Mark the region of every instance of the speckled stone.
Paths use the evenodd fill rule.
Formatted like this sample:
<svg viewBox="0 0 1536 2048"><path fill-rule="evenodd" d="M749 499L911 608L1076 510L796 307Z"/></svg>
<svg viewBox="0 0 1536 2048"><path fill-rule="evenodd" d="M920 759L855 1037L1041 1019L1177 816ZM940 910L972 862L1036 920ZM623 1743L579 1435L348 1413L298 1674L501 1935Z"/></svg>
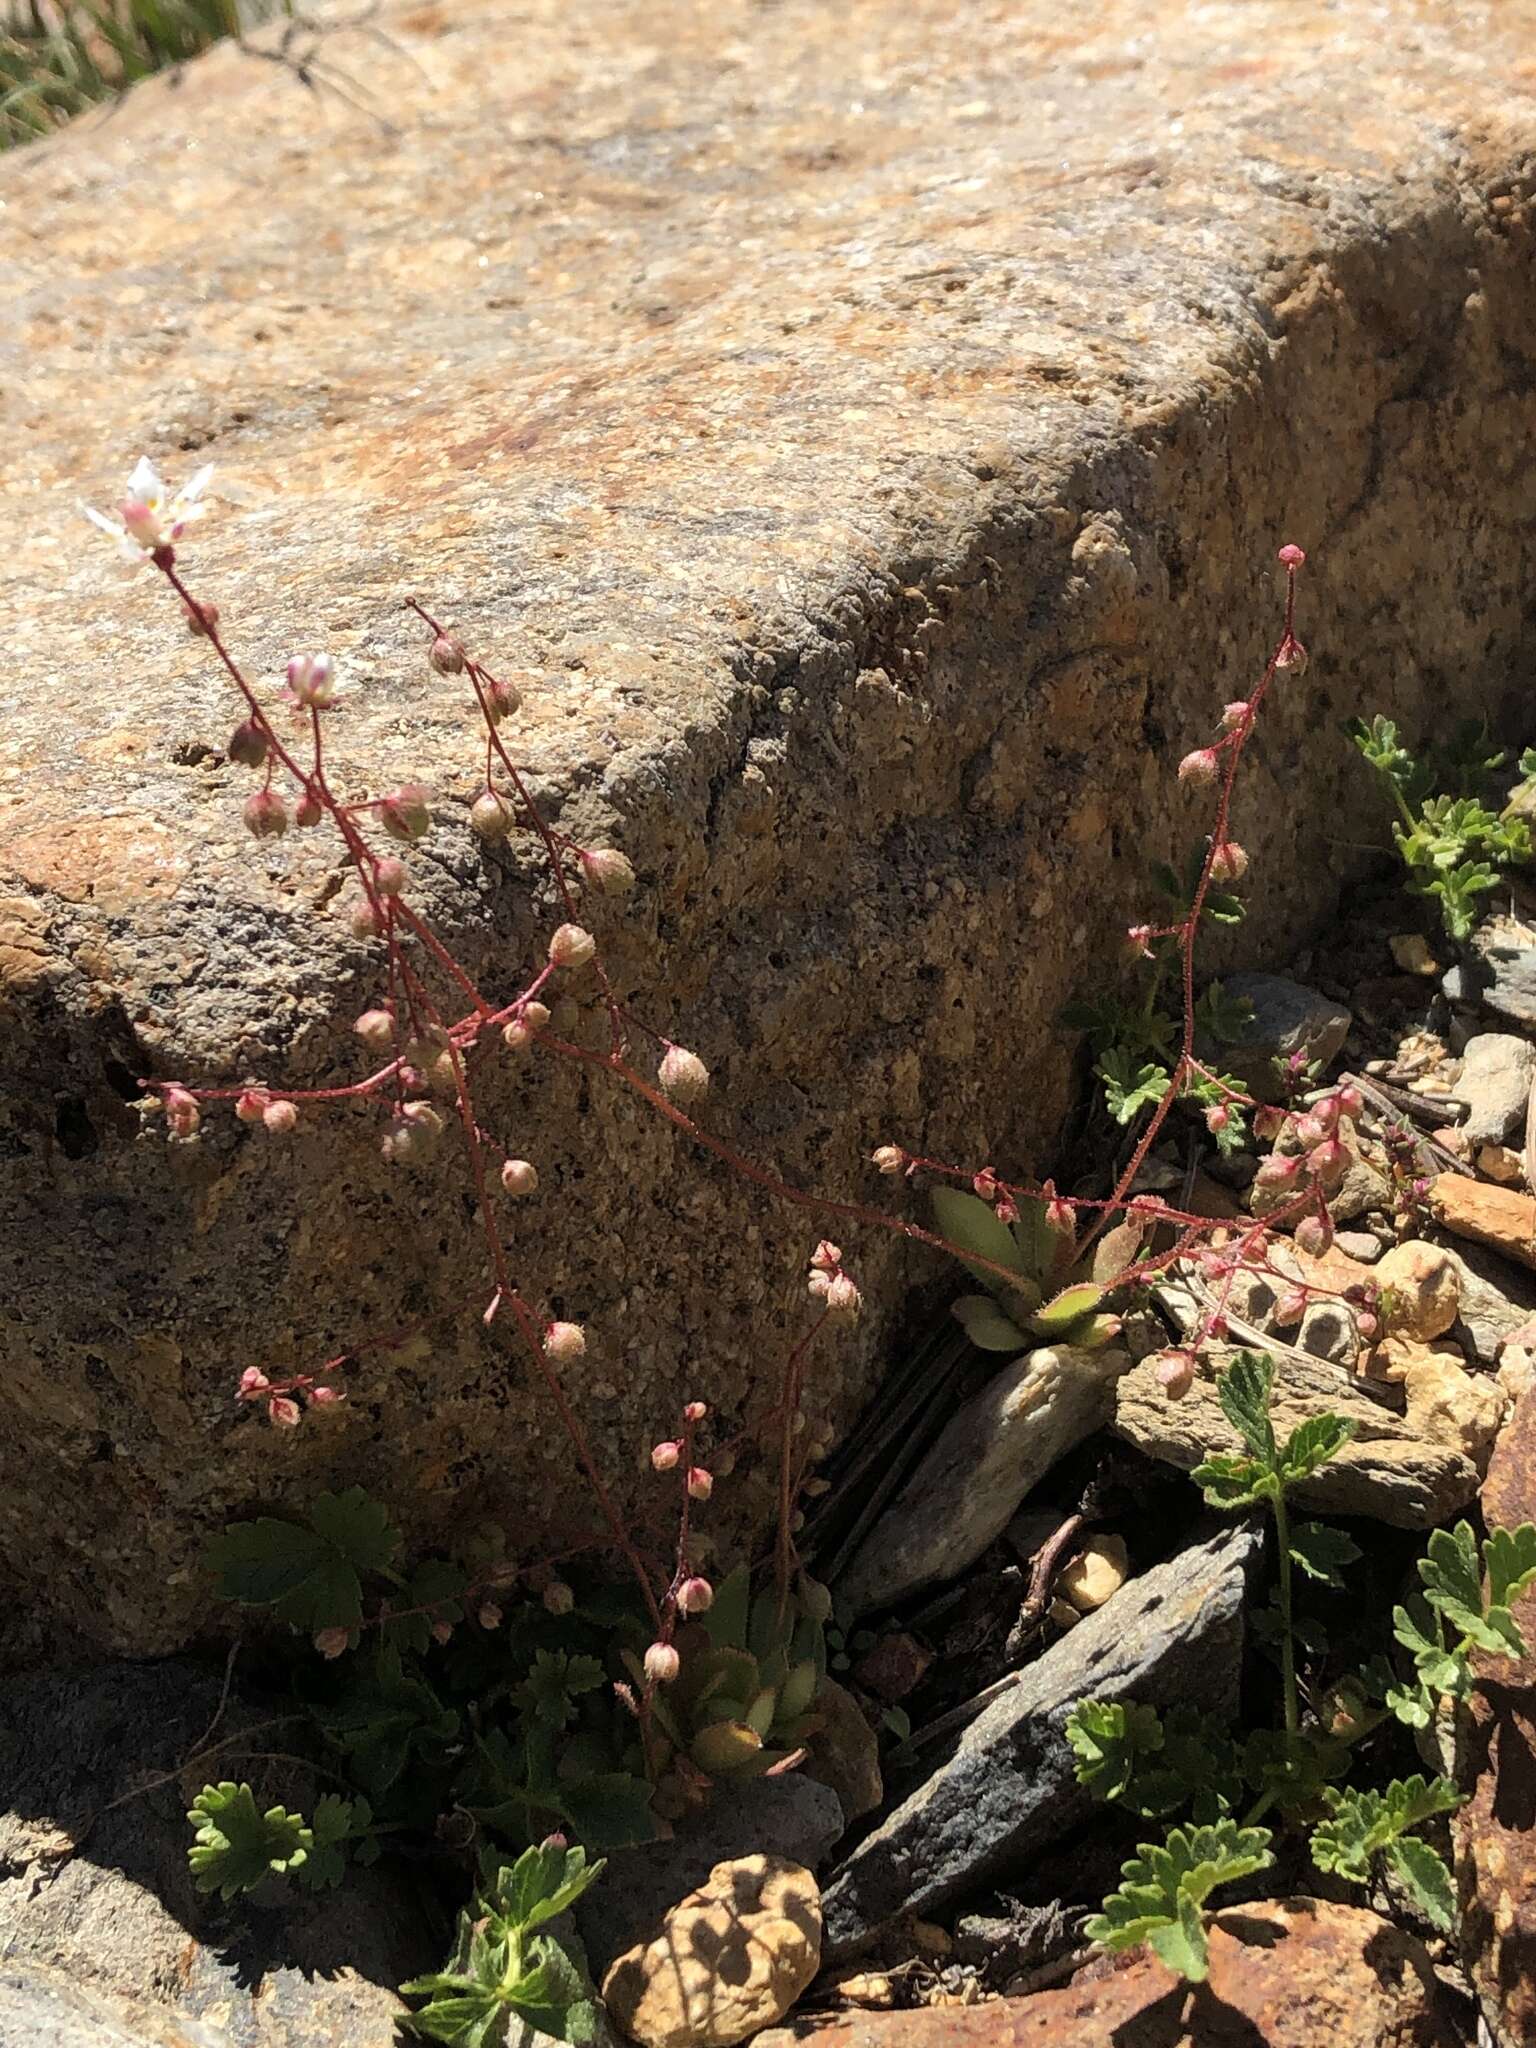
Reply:
<svg viewBox="0 0 1536 2048"><path fill-rule="evenodd" d="M1347 873L1365 771L1334 733L1345 713L1385 711L1415 731L1521 692L1536 533L1529 215L1536 5L1214 4L850 0L851 5L409 0L326 42L316 90L231 45L0 166L2 478L13 526L0 576L5 768L0 773L0 1360L10 1420L0 1458L0 1550L18 1616L140 1653L182 1642L207 1608L198 1552L229 1510L357 1480L387 1494L414 1541L499 1512L531 1549L589 1531L566 1442L520 1361L479 1327L487 1283L452 1159L408 1185L387 1175L359 1118L313 1124L280 1151L225 1123L176 1151L127 1102L141 1074L312 1082L359 1072L348 1026L377 983L334 913L331 850L243 835L228 690L148 580L122 587L74 504L109 501L141 450L178 472L216 461L215 506L185 561L265 688L295 647L330 644L344 674L333 759L350 791L423 779L440 822L413 866L417 897L496 989L510 989L552 910L525 855L485 855L465 827L477 756L463 695L429 670L399 600L415 591L525 684L515 740L562 830L630 853L641 888L602 917L619 990L715 1070L711 1124L807 1185L869 1194L872 1144L1044 1169L1072 1083L1058 1012L1146 903L1144 869L1202 829L1169 768L1259 670L1275 631L1277 544L1309 548L1300 622L1313 662L1284 679L1236 806L1254 915L1213 966L1284 957ZM770 1406L817 1223L727 1179L630 1099L537 1061L483 1090L483 1116L540 1166L542 1193L517 1211L513 1256L531 1299L590 1328L570 1392L626 1516L664 1520L642 1453L688 1392L716 1403L723 1434ZM342 1417L277 1438L230 1400L243 1365L288 1366L458 1303L422 1358L377 1357ZM872 1385L905 1288L936 1269L891 1239L839 1229L871 1304L860 1331L817 1355L812 1398L842 1423ZM772 1490L745 1459L721 1511L761 1518Z"/></svg>

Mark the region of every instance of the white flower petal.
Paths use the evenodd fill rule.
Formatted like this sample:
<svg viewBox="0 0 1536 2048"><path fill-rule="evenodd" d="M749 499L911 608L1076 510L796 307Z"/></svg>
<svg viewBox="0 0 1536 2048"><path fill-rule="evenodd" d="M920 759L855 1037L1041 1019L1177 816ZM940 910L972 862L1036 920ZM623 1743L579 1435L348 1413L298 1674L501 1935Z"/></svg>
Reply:
<svg viewBox="0 0 1536 2048"><path fill-rule="evenodd" d="M146 457L141 457L130 476L127 487L129 495L155 510L159 510L164 500L165 487L153 463Z"/></svg>
<svg viewBox="0 0 1536 2048"><path fill-rule="evenodd" d="M116 538L123 538L126 532L120 521L113 520L89 505L81 504L80 509L84 516L102 531Z"/></svg>
<svg viewBox="0 0 1536 2048"><path fill-rule="evenodd" d="M215 471L215 465L210 463L199 468L183 486L177 495L177 503L181 505L190 505L202 496Z"/></svg>
<svg viewBox="0 0 1536 2048"><path fill-rule="evenodd" d="M124 532L120 540L119 553L124 561L134 568L140 567L150 558L149 553Z"/></svg>

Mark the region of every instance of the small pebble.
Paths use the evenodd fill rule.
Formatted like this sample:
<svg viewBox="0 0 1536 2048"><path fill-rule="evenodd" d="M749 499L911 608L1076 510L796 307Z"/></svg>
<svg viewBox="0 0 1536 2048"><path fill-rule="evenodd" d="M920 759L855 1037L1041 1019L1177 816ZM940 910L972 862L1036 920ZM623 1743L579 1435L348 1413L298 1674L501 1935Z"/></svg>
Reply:
<svg viewBox="0 0 1536 2048"><path fill-rule="evenodd" d="M874 2008L888 2008L895 2005L895 1992L888 1976L865 1972L858 1972L835 1980L831 1988L840 1999L860 2006Z"/></svg>
<svg viewBox="0 0 1536 2048"><path fill-rule="evenodd" d="M1076 1626L1082 1617L1076 1607L1066 1600L1059 1598L1054 1598L1048 1610L1048 1619L1057 1627L1067 1631Z"/></svg>
<svg viewBox="0 0 1536 2048"><path fill-rule="evenodd" d="M1079 1555L1061 1573L1057 1582L1060 1592L1080 1614L1089 1613L1104 1605L1124 1583L1129 1574L1128 1553L1124 1541L1117 1535L1093 1537Z"/></svg>
<svg viewBox="0 0 1536 2048"><path fill-rule="evenodd" d="M1435 976L1440 971L1423 936L1416 933L1392 935L1389 944L1394 961L1401 971L1427 977Z"/></svg>
<svg viewBox="0 0 1536 2048"><path fill-rule="evenodd" d="M1498 1183L1506 1185L1519 1183L1523 1177L1523 1164L1520 1154L1505 1145L1485 1144L1477 1151L1476 1162L1478 1170L1488 1178Z"/></svg>
<svg viewBox="0 0 1536 2048"><path fill-rule="evenodd" d="M1381 1239L1370 1231L1354 1231L1340 1230L1335 1233L1334 1242L1338 1250L1346 1256L1365 1264L1371 1264L1380 1258L1385 1247Z"/></svg>

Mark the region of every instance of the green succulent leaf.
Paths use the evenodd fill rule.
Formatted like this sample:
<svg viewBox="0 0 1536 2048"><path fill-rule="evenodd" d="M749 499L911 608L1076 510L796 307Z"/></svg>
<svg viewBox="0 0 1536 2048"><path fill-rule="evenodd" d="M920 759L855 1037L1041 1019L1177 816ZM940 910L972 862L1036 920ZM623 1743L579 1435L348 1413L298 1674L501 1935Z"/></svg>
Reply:
<svg viewBox="0 0 1536 2048"><path fill-rule="evenodd" d="M980 1349L994 1352L1015 1354L1028 1348L1029 1338L991 1295L972 1295L961 1296L954 1304L951 1312L964 1329L969 1340Z"/></svg>
<svg viewBox="0 0 1536 2048"><path fill-rule="evenodd" d="M1066 1339L1075 1326L1096 1314L1105 1299L1105 1289L1093 1283L1086 1282L1073 1285L1063 1290L1035 1311L1029 1318L1031 1330L1048 1341L1060 1341Z"/></svg>
<svg viewBox="0 0 1536 2048"><path fill-rule="evenodd" d="M217 1892L225 1901L253 1888L269 1876L296 1873L304 1865L313 1844L313 1834L301 1815L276 1805L263 1812L257 1808L250 1784L226 1781L204 1786L186 1816L196 1832L187 1859L197 1891Z"/></svg>
<svg viewBox="0 0 1536 2048"><path fill-rule="evenodd" d="M930 1198L938 1234L975 1258L962 1257L962 1263L982 1285L1009 1305L1020 1299L1031 1307L1039 1294L1026 1274L1024 1256L1012 1232L990 1205L971 1192L941 1185L930 1190ZM1020 1286L1011 1286L996 1269L1019 1276Z"/></svg>

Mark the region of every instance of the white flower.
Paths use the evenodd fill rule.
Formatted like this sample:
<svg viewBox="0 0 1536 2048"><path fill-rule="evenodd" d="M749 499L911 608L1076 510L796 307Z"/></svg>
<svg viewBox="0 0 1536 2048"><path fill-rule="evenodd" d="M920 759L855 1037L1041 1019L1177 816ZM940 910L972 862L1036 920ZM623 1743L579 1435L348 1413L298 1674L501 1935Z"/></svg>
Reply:
<svg viewBox="0 0 1536 2048"><path fill-rule="evenodd" d="M86 518L117 541L123 560L135 569L150 559L156 548L174 544L191 521L207 510L201 499L213 474L213 464L201 467L174 496L168 496L167 487L148 457L140 459L128 481L127 492L114 519L90 507L82 507Z"/></svg>

